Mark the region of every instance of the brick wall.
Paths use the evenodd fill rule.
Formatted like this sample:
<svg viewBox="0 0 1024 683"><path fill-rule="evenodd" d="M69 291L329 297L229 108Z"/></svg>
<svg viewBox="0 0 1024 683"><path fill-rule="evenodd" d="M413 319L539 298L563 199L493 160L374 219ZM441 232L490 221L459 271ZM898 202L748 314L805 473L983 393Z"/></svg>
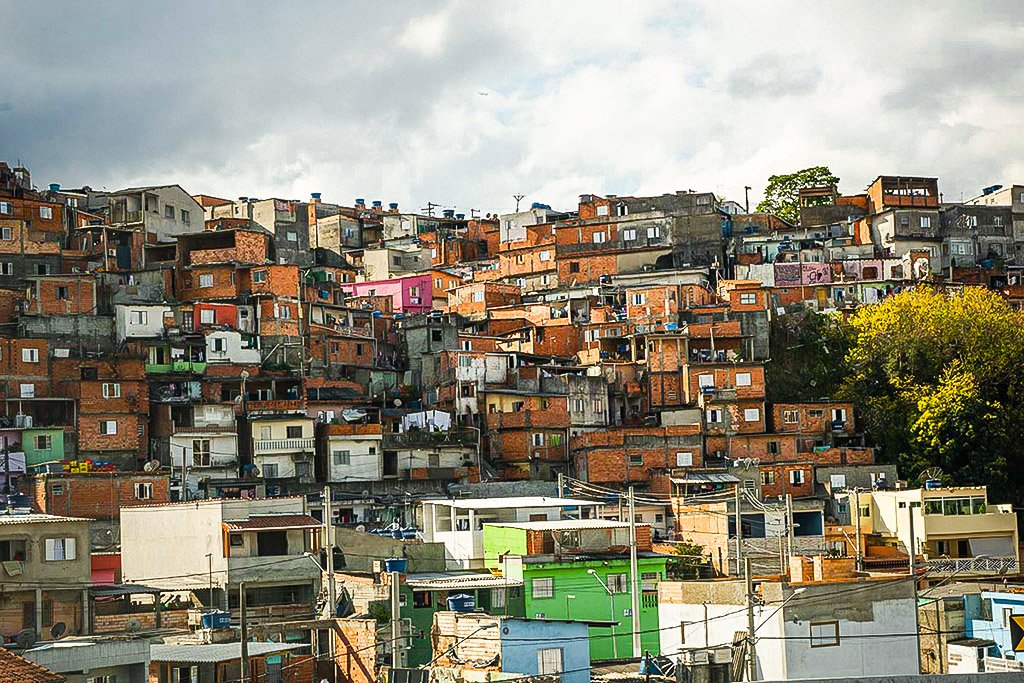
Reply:
<svg viewBox="0 0 1024 683"><path fill-rule="evenodd" d="M377 622L372 619L338 619L334 630L336 659L338 666L338 681L346 683L377 683L376 647L377 643Z"/></svg>
<svg viewBox="0 0 1024 683"><path fill-rule="evenodd" d="M154 503L169 502L169 476L145 473L134 474L124 473L95 473L74 475L49 475L27 480L23 487L32 498L34 511L50 514L108 520L119 518L120 506L150 502ZM136 498L135 484L150 484L152 498Z"/></svg>

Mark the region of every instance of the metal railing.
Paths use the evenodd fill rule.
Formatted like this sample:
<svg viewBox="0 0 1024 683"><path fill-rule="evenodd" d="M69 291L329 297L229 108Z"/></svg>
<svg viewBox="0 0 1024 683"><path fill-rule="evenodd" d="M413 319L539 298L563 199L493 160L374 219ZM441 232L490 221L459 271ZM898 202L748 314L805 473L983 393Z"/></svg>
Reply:
<svg viewBox="0 0 1024 683"><path fill-rule="evenodd" d="M936 573L960 573L997 574L1010 571L1015 571L1018 567L1018 562L1016 558L941 558L926 560L925 564L929 571Z"/></svg>
<svg viewBox="0 0 1024 683"><path fill-rule="evenodd" d="M264 440L262 439L254 441L254 450L256 453L276 451L313 451L315 439L311 438L299 438L297 439L274 439Z"/></svg>

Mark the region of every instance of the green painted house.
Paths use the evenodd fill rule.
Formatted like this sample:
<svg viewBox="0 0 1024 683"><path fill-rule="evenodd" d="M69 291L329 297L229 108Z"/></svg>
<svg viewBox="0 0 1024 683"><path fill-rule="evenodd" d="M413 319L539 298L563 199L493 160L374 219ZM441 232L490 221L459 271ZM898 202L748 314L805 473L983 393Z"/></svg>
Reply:
<svg viewBox="0 0 1024 683"><path fill-rule="evenodd" d="M473 597L474 608L495 616L523 617L525 613L522 581L508 579L485 572L473 572L444 572L409 574L401 586L399 596L401 615L410 624L412 633L406 662L407 666L423 666L431 662L433 654L430 634L435 612L449 610L448 597L468 594Z"/></svg>
<svg viewBox="0 0 1024 683"><path fill-rule="evenodd" d="M30 467L44 463L64 460L66 456L65 452L64 431L63 427L25 429L21 436L21 444L26 460L26 465Z"/></svg>
<svg viewBox="0 0 1024 683"><path fill-rule="evenodd" d="M529 618L567 619L618 622L611 636L607 628L591 628L590 648L592 660L637 657L644 653L633 653L628 541L628 523L595 519L583 519L495 524L485 524L483 530L484 556L488 567L502 570L509 579L522 581L525 616ZM664 579L668 556L650 552L650 527L639 525L637 529L638 561L641 589L639 613L642 649L659 654L657 582Z"/></svg>

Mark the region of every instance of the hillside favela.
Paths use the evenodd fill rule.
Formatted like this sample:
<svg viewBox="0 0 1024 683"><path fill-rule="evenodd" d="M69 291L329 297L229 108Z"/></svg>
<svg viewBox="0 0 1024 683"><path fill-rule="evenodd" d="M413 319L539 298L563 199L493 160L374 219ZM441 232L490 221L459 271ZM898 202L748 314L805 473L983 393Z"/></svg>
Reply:
<svg viewBox="0 0 1024 683"><path fill-rule="evenodd" d="M1021 576L1018 513L1024 500L1019 458L1024 432L1024 184L993 185L952 202L938 177L879 175L865 187L848 185L822 166L766 179L759 205L696 188L647 197L581 193L571 206L525 200L506 213L327 195L218 197L188 183L102 189L66 186L9 161L0 164L0 436L3 440L0 527L0 681L111 683L304 682L359 683L854 681L1007 681L1024 679L1024 580Z"/></svg>

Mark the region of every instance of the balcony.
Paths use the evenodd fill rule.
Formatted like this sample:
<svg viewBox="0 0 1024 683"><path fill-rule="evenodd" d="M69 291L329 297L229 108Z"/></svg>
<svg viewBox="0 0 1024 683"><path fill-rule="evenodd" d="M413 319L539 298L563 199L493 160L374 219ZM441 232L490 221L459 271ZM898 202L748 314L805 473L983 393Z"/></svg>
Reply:
<svg viewBox="0 0 1024 683"><path fill-rule="evenodd" d="M228 558L228 582L233 584L242 581L249 583L256 583L268 581L290 581L315 580L320 578L321 572L308 556L303 555L291 556L272 556L232 557Z"/></svg>
<svg viewBox="0 0 1024 683"><path fill-rule="evenodd" d="M445 432L413 431L402 433L383 433L383 447L387 449L435 447L442 446L459 446L472 447L477 444L479 435L476 429L456 429Z"/></svg>
<svg viewBox="0 0 1024 683"><path fill-rule="evenodd" d="M939 574L970 574L997 575L1008 573L1016 573L1018 566L1017 558L996 558L980 557L978 558L947 558L928 560L924 563L930 573Z"/></svg>
<svg viewBox="0 0 1024 683"><path fill-rule="evenodd" d="M237 426L233 423L226 425L217 425L211 424L198 426L194 425L187 426L181 425L174 426L173 431L173 435L188 434L230 434L235 435Z"/></svg>
<svg viewBox="0 0 1024 683"><path fill-rule="evenodd" d="M254 452L257 454L263 453L306 452L313 452L314 448L315 439L311 438L298 438L296 439L262 439L254 440Z"/></svg>
<svg viewBox="0 0 1024 683"><path fill-rule="evenodd" d="M207 367L207 362L191 361L175 361L171 363L159 364L145 364L145 370L147 374L204 374Z"/></svg>

